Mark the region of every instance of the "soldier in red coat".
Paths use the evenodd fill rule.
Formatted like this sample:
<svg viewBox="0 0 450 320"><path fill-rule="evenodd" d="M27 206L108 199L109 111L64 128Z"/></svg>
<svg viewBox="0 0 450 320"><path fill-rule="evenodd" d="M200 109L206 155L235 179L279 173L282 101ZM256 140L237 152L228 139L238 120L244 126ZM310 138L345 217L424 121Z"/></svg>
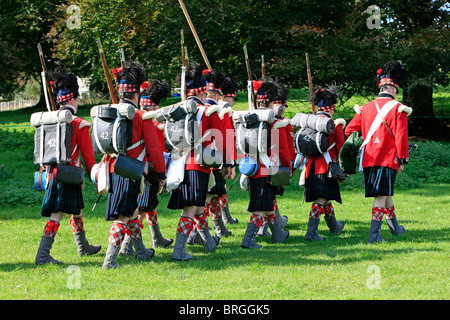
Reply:
<svg viewBox="0 0 450 320"><path fill-rule="evenodd" d="M366 197L375 197L372 209L372 218L369 235L369 243L386 241L380 236L383 214L393 235L400 235L404 233L404 227L397 222L393 200L394 186L396 174L402 172L403 168L409 161L408 138L408 122L407 117L412 110L395 100L399 85L406 80L406 71L400 61L391 61L378 70L378 84L380 92L377 98L358 109L357 113L346 128L345 133L348 137L354 131L361 133L364 140L362 147L360 170L364 171Z"/></svg>
<svg viewBox="0 0 450 320"><path fill-rule="evenodd" d="M250 196L248 211L252 214L243 239L241 243L241 247L246 248L262 248L255 240L259 228L263 225L265 219L272 233L272 240L276 243L283 243L289 236L289 231L282 230L274 210L274 203L277 195L283 194L283 187L273 186L270 182L270 173L268 168L258 154L258 168L255 174L248 177L248 188ZM284 129L288 122L276 120L269 125L267 134L271 137L271 144L277 148L271 148L267 154L268 159L272 162L272 167L286 167L291 168L290 155L289 148L287 144L286 133ZM258 110L266 110L271 109L278 96L278 84L270 80L254 82L254 86L257 96L257 106Z"/></svg>
<svg viewBox="0 0 450 320"><path fill-rule="evenodd" d="M106 220L113 221L109 235L109 243L103 266L106 269L120 267L116 261L125 234L130 234L137 261L148 261L154 256L154 249L146 249L142 239L141 226L136 209L138 205L137 199L141 186L141 181L135 181L129 178L122 177L114 172L114 165L117 158L109 155L105 158L109 165L110 179L111 185L108 196L107 203ZM161 185L165 185L166 179L166 167L162 148L158 138L156 129L152 120L144 120L142 116L146 112L138 109L139 97L139 89L145 78L145 70L139 62L133 60L115 76L119 86L119 92L120 102L129 104L136 109L132 124L132 138L131 145L136 147L128 149L126 156L136 159L143 155L142 161L153 163L155 175Z"/></svg>
<svg viewBox="0 0 450 320"><path fill-rule="evenodd" d="M89 244L86 238L82 215L82 211L84 204L82 190L85 185L77 185L56 181L57 165L51 165L48 169L48 178L49 182L45 193L41 211L41 215L49 218L44 230L40 245L35 260L36 264L42 264L61 263L50 255L50 251L60 224L60 222L64 214L71 214L70 223L72 227L73 233L77 246L79 256L92 255L100 251L101 246L94 246ZM81 166L80 153L89 175L92 168L95 164L95 160L89 131L91 124L80 117L75 117L72 123L73 128L72 141L72 161L70 165L75 166ZM69 110L74 116L77 112L79 91L78 88L77 78L73 73L68 74L63 66L62 68L53 74L55 81L53 85L53 91L60 110Z"/></svg>
<svg viewBox="0 0 450 320"><path fill-rule="evenodd" d="M332 133L328 135L328 142L329 148L326 154L313 157L308 157L306 163L304 171L305 177L305 181L304 198L306 202L312 202L305 239L309 241L322 240L324 239L318 235L318 226L320 222L320 216L323 214L331 233L338 235L341 233L345 223L341 221L336 221L334 209L332 201L342 202L340 192L338 180L327 176L328 167L330 162L338 163L338 156L341 149L345 142L343 128L345 125L345 120L341 118L335 120L335 129ZM319 88L313 95L310 100L314 102L318 109L317 116L322 117L332 118L336 107L337 97L336 86L331 86L326 89ZM295 116L291 124L296 118Z"/></svg>
<svg viewBox="0 0 450 320"><path fill-rule="evenodd" d="M158 194L160 190L160 183L154 172L153 163L149 162L149 173L144 175L145 179L143 193L137 197L138 205L138 219L142 224L145 217L151 230L153 248L164 247L168 247L173 243L173 239L164 238L161 232L157 218ZM159 107L161 102L165 100L169 93L169 84L158 79L155 79L150 82L146 80L141 86L141 92L140 103L141 109L148 112L156 111ZM130 255L134 253L130 236L126 235L122 244L119 254ZM159 123L153 119L153 123L155 126L161 146L164 152L164 124Z"/></svg>
<svg viewBox="0 0 450 320"><path fill-rule="evenodd" d="M229 104L229 107L225 108L223 107L219 114L220 119L221 118L228 137L227 142L229 145L228 151L233 152L233 160L237 160L237 156L236 152L234 136L234 127L232 117L233 111L233 107L238 99L236 95L237 91L233 78L230 76L225 76L225 78L221 88L223 96L223 101ZM222 219L225 225L238 223L238 218L233 218L230 212L228 198L225 192L219 199L221 214ZM235 179L235 167L232 167L231 171L230 179Z"/></svg>
<svg viewBox="0 0 450 320"><path fill-rule="evenodd" d="M226 136L222 123L218 115L219 106L211 105L205 106L206 96L206 91L219 91L213 84L207 87L206 82L202 77L202 71L198 63L190 63L186 76L186 81L188 100L194 100L197 104L196 118L199 126L199 136L204 139L196 142L199 146L184 153L178 160L181 160L186 157L184 168L184 176L183 180L176 189L172 190L170 199L168 204L168 208L174 210L183 210L178 225L174 249L172 256L172 261L182 261L194 259L191 255L185 251L188 238L195 226L203 241L205 252L209 252L214 251L220 240L217 236L211 236L209 232L207 216L205 210L206 199L211 172L211 167L206 164L204 165L198 160L199 152L205 148L212 148L213 144L218 151L222 153L223 159L222 177L227 178L231 171L231 167L232 159L228 158L229 153L226 149L226 144L225 140ZM173 166L175 162L170 165Z"/></svg>

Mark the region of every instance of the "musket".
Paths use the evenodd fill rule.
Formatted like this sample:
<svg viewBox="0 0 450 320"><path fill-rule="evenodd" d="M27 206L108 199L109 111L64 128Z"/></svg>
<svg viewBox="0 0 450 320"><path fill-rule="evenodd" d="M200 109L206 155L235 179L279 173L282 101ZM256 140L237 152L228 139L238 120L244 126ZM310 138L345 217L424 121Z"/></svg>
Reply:
<svg viewBox="0 0 450 320"><path fill-rule="evenodd" d="M262 55L261 58L261 63L262 79L264 80L266 77L265 66L264 55Z"/></svg>
<svg viewBox="0 0 450 320"><path fill-rule="evenodd" d="M117 97L116 97L110 73L107 64L105 56L100 38L97 39L97 44L99 51L100 56L104 72L108 87L111 99L113 104L117 104Z"/></svg>
<svg viewBox="0 0 450 320"><path fill-rule="evenodd" d="M181 31L181 61L182 59L181 68L182 72L181 73L181 97L182 101L186 100L187 96L186 95L186 71L187 65L185 56L186 54L184 43L184 33L182 29Z"/></svg>
<svg viewBox="0 0 450 320"><path fill-rule="evenodd" d="M253 89L252 75L249 58L248 56L247 47L245 44L243 48L244 49L244 53L247 71L248 77L248 94L249 106L249 110L255 110L256 108L256 95Z"/></svg>
<svg viewBox="0 0 450 320"><path fill-rule="evenodd" d="M187 11L183 1L181 0L179 0L180 5L186 18L192 32L205 62L207 66L207 68L211 70L212 69L210 64L203 47L201 42L199 38L195 28Z"/></svg>
<svg viewBox="0 0 450 320"><path fill-rule="evenodd" d="M48 78L46 65L41 45L39 42L37 46L38 48L39 56L42 68L41 76L43 81L44 94L46 101L46 105L49 112L50 110L50 105L52 111L56 111L57 109L55 100L53 95L52 90L49 79Z"/></svg>
<svg viewBox="0 0 450 320"><path fill-rule="evenodd" d="M125 68L125 62L126 62L124 49L122 48L120 49L119 49L121 64L122 68Z"/></svg>
<svg viewBox="0 0 450 320"><path fill-rule="evenodd" d="M307 52L305 55L306 59L307 73L308 81L308 85L310 93L310 97L312 97L313 93L313 87L311 73L309 61L309 56ZM312 110L313 114L316 114L314 101L311 102Z"/></svg>

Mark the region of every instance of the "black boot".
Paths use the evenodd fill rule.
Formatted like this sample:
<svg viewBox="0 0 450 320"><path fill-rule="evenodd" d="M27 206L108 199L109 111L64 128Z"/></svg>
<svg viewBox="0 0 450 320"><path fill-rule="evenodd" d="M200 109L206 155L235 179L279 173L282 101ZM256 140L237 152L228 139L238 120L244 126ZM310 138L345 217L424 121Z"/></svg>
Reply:
<svg viewBox="0 0 450 320"><path fill-rule="evenodd" d="M268 222L268 225L272 233L272 239L273 243L283 243L289 236L289 231L285 230L282 230L280 225L278 221L278 219L277 219L273 222Z"/></svg>
<svg viewBox="0 0 450 320"><path fill-rule="evenodd" d="M390 219L386 218L386 222L392 234L392 235L396 235L400 236L405 232L405 228L401 225L399 225L397 220L395 216Z"/></svg>
<svg viewBox="0 0 450 320"><path fill-rule="evenodd" d="M220 238L222 238L230 236L232 233L231 231L226 228L224 223L221 217L218 217L218 219L212 219L216 236L217 236Z"/></svg>
<svg viewBox="0 0 450 320"><path fill-rule="evenodd" d="M325 220L330 231L330 233L338 235L340 235L344 227L344 222L342 221L336 221L336 219L334 215L328 217L326 216L325 215Z"/></svg>
<svg viewBox="0 0 450 320"><path fill-rule="evenodd" d="M196 260L191 255L186 252L186 245L188 238L189 237L182 233L177 233L176 236L174 248L172 256L172 260L175 261L179 261Z"/></svg>
<svg viewBox="0 0 450 320"><path fill-rule="evenodd" d="M221 239L217 236L211 236L209 230L210 229L206 227L205 229L198 229L198 231L202 239L205 252L206 253L214 251Z"/></svg>
<svg viewBox="0 0 450 320"><path fill-rule="evenodd" d="M101 250L101 246L100 245L94 246L95 245L90 245L87 239L86 238L85 231L84 229L79 232L77 232L73 233L77 246L79 256L87 255L89 256L97 253Z"/></svg>
<svg viewBox="0 0 450 320"><path fill-rule="evenodd" d="M323 237L319 236L318 233L318 227L320 222L320 218L314 218L310 217L308 223L307 232L305 238L305 240L312 241L319 241L323 240Z"/></svg>
<svg viewBox="0 0 450 320"><path fill-rule="evenodd" d="M155 252L154 249L146 249L143 242L142 237L140 237L140 238L136 240L132 240L133 246L135 250L135 255L137 260L142 261L148 261L153 257Z"/></svg>
<svg viewBox="0 0 450 320"><path fill-rule="evenodd" d="M375 220L371 220L371 223L369 237L368 242L370 243L381 242L385 242L386 240L385 241L382 237L381 239L380 233L382 222L382 221Z"/></svg>
<svg viewBox="0 0 450 320"><path fill-rule="evenodd" d="M243 239L241 245L242 248L251 249L249 248L254 248L258 249L262 248L262 246L256 243L256 236L258 229L256 225L257 224L249 223L248 222L246 231Z"/></svg>
<svg viewBox="0 0 450 320"><path fill-rule="evenodd" d="M122 267L117 263L116 259L119 253L120 247L119 245L115 245L109 244L107 250L102 268L105 269L114 269Z"/></svg>
<svg viewBox="0 0 450 320"><path fill-rule="evenodd" d="M50 251L54 242L54 238L52 237L46 236L42 236L41 240L35 260L36 265L55 264L60 264L62 263L55 259L50 255Z"/></svg>
<svg viewBox="0 0 450 320"><path fill-rule="evenodd" d="M167 239L162 236L159 226L159 224L152 224L154 225L150 225L150 228L152 236L152 242L153 248L162 247L166 247L170 246L173 242L173 239Z"/></svg>

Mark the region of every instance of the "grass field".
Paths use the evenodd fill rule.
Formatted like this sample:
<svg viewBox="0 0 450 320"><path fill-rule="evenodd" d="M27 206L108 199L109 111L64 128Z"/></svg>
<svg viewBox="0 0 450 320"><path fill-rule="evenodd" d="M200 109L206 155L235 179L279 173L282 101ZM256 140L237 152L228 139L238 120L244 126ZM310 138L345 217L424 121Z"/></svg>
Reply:
<svg viewBox="0 0 450 320"><path fill-rule="evenodd" d="M448 155L448 144L439 147L435 144L420 144L419 150L411 155L411 165L399 177L394 199L398 218L407 231L402 237L393 237L384 223L381 234L388 242L370 245L367 241L371 215L372 199L365 199L361 174L352 175L341 187L343 204L335 203L336 218L345 222L344 232L338 237L330 234L322 217L319 233L326 241L310 243L304 240L310 204L302 202L303 188L298 186L298 172L278 202L281 214L289 217L287 228L291 236L282 244L272 244L270 237L257 238L258 242L264 247L260 250L243 250L240 245L250 215L247 211L249 196L236 185L229 192L230 210L239 223L227 226L233 233L231 237L225 238L214 252L205 255L201 246L188 246L188 251L198 260L179 263L171 262L172 248L157 249L155 257L149 262L137 262L133 258L119 257L118 262L124 267L117 270L102 270L102 265L107 247L110 222L104 220L106 202L104 196L93 213L91 209L97 197L93 184L88 182L85 190L84 224L90 244L101 244L103 248L98 255L78 258L68 216L62 220L51 255L65 264L58 265L35 266L34 260L46 220L40 216L40 204L43 194L33 190L33 174L38 168L32 161L32 129L27 124L30 115L27 110L0 115L0 192L0 300L122 300L177 300L181 299L196 300L377 300L446 300L450 298L449 282L450 270L449 213L450 205ZM167 210L169 194L160 196L158 220L164 236L174 238L180 212ZM436 157L439 168L432 172L426 165L431 153ZM151 240L149 228L146 224L143 230L144 243L150 248ZM246 109L245 94L240 100L238 108ZM87 116L90 108L80 108L80 116ZM422 173L414 175L418 167L426 177L420 180Z"/></svg>

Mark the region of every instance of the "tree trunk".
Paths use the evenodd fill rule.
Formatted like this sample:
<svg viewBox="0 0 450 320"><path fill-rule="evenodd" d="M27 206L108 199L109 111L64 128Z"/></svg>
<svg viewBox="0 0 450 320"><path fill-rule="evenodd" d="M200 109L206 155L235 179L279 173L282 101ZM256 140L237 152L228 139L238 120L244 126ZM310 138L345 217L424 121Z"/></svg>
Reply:
<svg viewBox="0 0 450 320"><path fill-rule="evenodd" d="M436 118L433 108L433 87L418 84L403 91L403 104L412 108L413 112L409 117L409 127L408 125L409 136L414 136L427 139L438 140L445 136L448 129L444 122Z"/></svg>

